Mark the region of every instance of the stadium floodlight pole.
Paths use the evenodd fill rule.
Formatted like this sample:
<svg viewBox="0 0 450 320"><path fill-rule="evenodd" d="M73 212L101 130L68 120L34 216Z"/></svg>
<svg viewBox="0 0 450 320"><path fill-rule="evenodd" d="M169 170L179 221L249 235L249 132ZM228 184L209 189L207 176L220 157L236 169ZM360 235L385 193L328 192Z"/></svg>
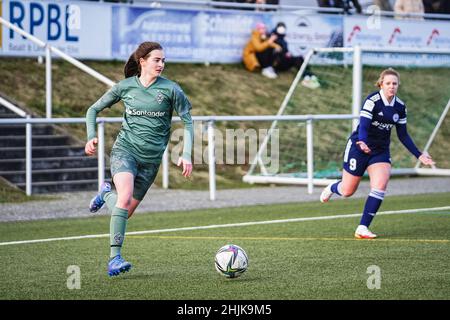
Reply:
<svg viewBox="0 0 450 320"><path fill-rule="evenodd" d="M46 61L46 118L50 119L51 117L52 119L52 69L51 46L47 43L45 47Z"/></svg>
<svg viewBox="0 0 450 320"><path fill-rule="evenodd" d="M98 190L100 190L101 186L105 179L105 152L104 131L104 121L100 121L99 123L98 121Z"/></svg>
<svg viewBox="0 0 450 320"><path fill-rule="evenodd" d="M362 90L362 51L360 46L356 45L353 49L353 84L352 89L353 87L352 108L352 113L354 116L358 116L360 111L362 100L361 102ZM352 131L356 130L359 122L358 118L352 119Z"/></svg>
<svg viewBox="0 0 450 320"><path fill-rule="evenodd" d="M215 144L214 125L214 121L210 120L212 121L208 121L207 125L208 143L208 155L209 177L210 198L213 202L216 198L216 192L215 169Z"/></svg>
<svg viewBox="0 0 450 320"><path fill-rule="evenodd" d="M26 186L25 185L26 190L26 194L27 196L31 196L32 192L32 124L28 122L26 125L26 162L25 166L26 174L25 180ZM26 118L28 121L31 117L32 116L28 115L27 114Z"/></svg>
<svg viewBox="0 0 450 320"><path fill-rule="evenodd" d="M163 189L168 189L169 187L169 144L168 144L164 152L162 160L162 185Z"/></svg>

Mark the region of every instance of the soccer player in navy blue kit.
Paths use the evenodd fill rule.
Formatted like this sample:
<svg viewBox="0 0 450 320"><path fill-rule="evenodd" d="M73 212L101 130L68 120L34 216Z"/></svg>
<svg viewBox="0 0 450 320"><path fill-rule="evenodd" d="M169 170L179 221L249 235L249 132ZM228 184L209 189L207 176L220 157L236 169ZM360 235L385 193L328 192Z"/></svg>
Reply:
<svg viewBox="0 0 450 320"><path fill-rule="evenodd" d="M359 239L371 239L376 238L376 234L372 233L368 228L382 203L390 176L391 167L390 146L391 129L395 126L398 138L409 151L425 165L434 165L432 158L426 153L420 152L407 132L407 110L405 104L396 95L400 82L400 76L398 72L390 67L381 73L377 83L380 90L372 93L367 97L360 112L360 123L348 140L344 154L342 179L327 186L323 191L320 197L320 202L328 202L333 194L349 197L356 191L366 169L369 176L371 189L365 205L360 223L355 232L355 237Z"/></svg>

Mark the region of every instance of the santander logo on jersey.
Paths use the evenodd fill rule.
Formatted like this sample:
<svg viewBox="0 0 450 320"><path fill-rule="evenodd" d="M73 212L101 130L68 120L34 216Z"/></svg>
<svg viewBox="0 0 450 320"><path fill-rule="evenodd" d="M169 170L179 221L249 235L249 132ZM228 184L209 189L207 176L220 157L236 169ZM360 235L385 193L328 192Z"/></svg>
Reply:
<svg viewBox="0 0 450 320"><path fill-rule="evenodd" d="M135 116L142 116L157 117L161 117L165 116L166 112L164 111L156 111L144 110L140 110L128 107L127 106L125 111L128 115Z"/></svg>

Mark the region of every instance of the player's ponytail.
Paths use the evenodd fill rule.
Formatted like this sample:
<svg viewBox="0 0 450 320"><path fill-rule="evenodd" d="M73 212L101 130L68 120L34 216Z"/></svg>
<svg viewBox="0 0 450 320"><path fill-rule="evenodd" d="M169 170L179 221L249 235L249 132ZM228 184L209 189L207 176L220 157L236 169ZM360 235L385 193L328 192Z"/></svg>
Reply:
<svg viewBox="0 0 450 320"><path fill-rule="evenodd" d="M124 67L124 72L125 78L126 78L137 75L140 73L139 67L137 62L135 58L135 52L133 52L130 56L127 62Z"/></svg>
<svg viewBox="0 0 450 320"><path fill-rule="evenodd" d="M150 53L154 50L163 50L162 46L158 43L154 42L142 42L138 47L130 56L127 62L124 67L124 72L125 78L136 76L140 76L141 72L140 58L146 59Z"/></svg>

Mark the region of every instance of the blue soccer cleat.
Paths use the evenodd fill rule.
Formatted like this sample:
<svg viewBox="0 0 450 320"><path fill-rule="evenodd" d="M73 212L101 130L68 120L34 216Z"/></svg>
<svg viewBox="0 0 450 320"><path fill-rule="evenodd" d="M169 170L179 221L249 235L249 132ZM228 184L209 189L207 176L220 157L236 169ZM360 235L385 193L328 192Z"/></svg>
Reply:
<svg viewBox="0 0 450 320"><path fill-rule="evenodd" d="M94 213L101 209L104 206L105 202L103 199L104 194L111 191L111 184L107 182L104 182L101 186L99 193L91 200L89 207L90 212Z"/></svg>
<svg viewBox="0 0 450 320"><path fill-rule="evenodd" d="M132 265L128 262L123 259L120 254L110 259L110 260L108 264L108 274L110 277L119 275L121 273L127 272L131 269Z"/></svg>

